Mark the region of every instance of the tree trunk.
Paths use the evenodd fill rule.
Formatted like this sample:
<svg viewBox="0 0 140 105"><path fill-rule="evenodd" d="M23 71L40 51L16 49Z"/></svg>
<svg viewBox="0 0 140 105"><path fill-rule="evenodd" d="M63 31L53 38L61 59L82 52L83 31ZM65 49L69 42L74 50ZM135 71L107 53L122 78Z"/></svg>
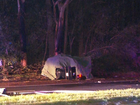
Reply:
<svg viewBox="0 0 140 105"><path fill-rule="evenodd" d="M84 32L80 33L81 35L79 37L79 56L83 56L82 55L84 48L84 44L83 46L84 40ZM81 3L80 7L81 5L81 10L79 12L80 15L79 16L80 20L79 18L81 25L80 24L79 28L80 26L79 33L81 29L82 31L83 29L84 18L83 13L83 5L85 4ZM80 3L82 1L79 0L78 2Z"/></svg>
<svg viewBox="0 0 140 105"><path fill-rule="evenodd" d="M47 37L46 41L49 43L47 43L48 49L47 48L48 52L49 57L53 56L55 51L55 36L53 32L54 30L53 26L53 22L54 22L52 18L53 16L52 4L51 0L46 0L47 14L47 18L46 16L47 22L47 28L46 26L47 30L47 35L46 39Z"/></svg>
<svg viewBox="0 0 140 105"><path fill-rule="evenodd" d="M59 15L59 23L57 35L56 44L56 49L55 47L56 51L56 54L59 54L63 52L64 38L64 11L65 10L61 9ZM61 12L61 10L62 10L62 11Z"/></svg>
<svg viewBox="0 0 140 105"><path fill-rule="evenodd" d="M5 58L1 61L3 62L2 69L3 81L7 81L8 79L7 80L8 72L5 66L6 66L6 59Z"/></svg>
<svg viewBox="0 0 140 105"><path fill-rule="evenodd" d="M65 34L64 38L65 36L64 41L64 53L66 53L67 49L67 38L68 34L67 36L68 32L68 7L67 5L65 16Z"/></svg>
<svg viewBox="0 0 140 105"><path fill-rule="evenodd" d="M83 38L84 40L83 35L83 34L82 32L79 38L79 56L82 56L83 51L84 47L83 42L84 44Z"/></svg>
<svg viewBox="0 0 140 105"><path fill-rule="evenodd" d="M64 47L64 23L65 19L64 18L65 10L68 4L69 4L69 0L67 0L63 3L61 0L57 0L55 3L54 0L52 0L54 5L54 9L57 9L56 6L57 5L58 6L59 16L58 22L56 22L56 26L58 26L56 30L57 30L57 37L55 43L56 41L55 46L55 55L62 53L63 53L64 49L63 51ZM56 19L55 19L56 21L58 20ZM57 10L53 10L55 11Z"/></svg>
<svg viewBox="0 0 140 105"><path fill-rule="evenodd" d="M22 56L21 63L23 67L24 65L24 68L27 64L27 60L26 47L26 41L25 26L24 18L25 8L25 0L17 0L18 6L18 14L19 26L19 30L21 45Z"/></svg>

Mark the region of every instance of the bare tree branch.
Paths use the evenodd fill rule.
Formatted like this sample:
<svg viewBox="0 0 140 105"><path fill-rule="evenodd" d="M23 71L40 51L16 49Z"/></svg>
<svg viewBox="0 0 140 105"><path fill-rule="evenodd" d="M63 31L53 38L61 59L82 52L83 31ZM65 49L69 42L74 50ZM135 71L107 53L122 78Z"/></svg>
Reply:
<svg viewBox="0 0 140 105"><path fill-rule="evenodd" d="M69 3L69 0L66 0L63 6L64 10Z"/></svg>
<svg viewBox="0 0 140 105"><path fill-rule="evenodd" d="M71 47L73 43L73 42L75 38L76 37L73 37L70 43Z"/></svg>
<svg viewBox="0 0 140 105"><path fill-rule="evenodd" d="M20 5L19 0L17 0L18 8L18 14L20 11Z"/></svg>
<svg viewBox="0 0 140 105"><path fill-rule="evenodd" d="M53 4L53 6L54 18L56 25L58 25L58 22L56 16L56 6L58 3L58 1L54 2L54 0L52 0Z"/></svg>
<svg viewBox="0 0 140 105"><path fill-rule="evenodd" d="M54 2L54 0L52 0L54 6L56 6L58 3L58 1Z"/></svg>
<svg viewBox="0 0 140 105"><path fill-rule="evenodd" d="M87 51L87 47L89 39L91 35L90 33L94 30L96 25L93 25L91 29L89 30L87 40L86 38L85 50L85 54Z"/></svg>
<svg viewBox="0 0 140 105"><path fill-rule="evenodd" d="M109 49L107 48L115 49L113 45L109 46L105 46L100 48L96 48L84 54L85 55L92 55L93 52L98 51L104 49Z"/></svg>

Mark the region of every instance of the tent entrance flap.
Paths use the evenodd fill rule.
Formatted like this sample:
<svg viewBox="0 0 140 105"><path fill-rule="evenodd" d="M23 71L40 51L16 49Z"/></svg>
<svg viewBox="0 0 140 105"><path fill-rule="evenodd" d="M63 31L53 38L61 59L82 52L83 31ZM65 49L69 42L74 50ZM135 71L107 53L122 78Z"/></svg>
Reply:
<svg viewBox="0 0 140 105"><path fill-rule="evenodd" d="M76 71L75 67L66 67L62 69L60 68L56 68L56 79L76 79Z"/></svg>
<svg viewBox="0 0 140 105"><path fill-rule="evenodd" d="M56 69L56 79L65 79L65 71L63 69L57 68Z"/></svg>

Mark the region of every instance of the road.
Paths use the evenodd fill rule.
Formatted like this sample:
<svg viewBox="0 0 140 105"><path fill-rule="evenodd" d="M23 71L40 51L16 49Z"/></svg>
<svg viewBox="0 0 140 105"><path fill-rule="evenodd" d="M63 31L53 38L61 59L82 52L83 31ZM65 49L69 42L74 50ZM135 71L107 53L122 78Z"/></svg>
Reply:
<svg viewBox="0 0 140 105"><path fill-rule="evenodd" d="M116 89L121 89L136 88L140 88L140 83L136 82L124 82L108 83L102 83L98 82L100 83L85 83L69 84L60 84L54 85L56 84L47 85L43 84L45 85L41 85L21 86L11 87L7 87L6 90L8 93L13 92L29 92L42 91L46 91L50 92L63 90L67 91L65 90L74 91L94 91L101 90Z"/></svg>

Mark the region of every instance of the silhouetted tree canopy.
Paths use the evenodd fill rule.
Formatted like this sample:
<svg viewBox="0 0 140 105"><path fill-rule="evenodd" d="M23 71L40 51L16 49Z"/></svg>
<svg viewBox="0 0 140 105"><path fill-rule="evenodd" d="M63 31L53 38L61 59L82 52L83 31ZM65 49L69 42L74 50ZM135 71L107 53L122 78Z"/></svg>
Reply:
<svg viewBox="0 0 140 105"><path fill-rule="evenodd" d="M105 57L110 55L115 64L115 65L119 65L119 69L127 68L132 69L138 69L140 65L140 12L139 14L140 8L140 0L70 0L70 3L68 7L68 14L64 13L64 23L65 21L65 17L68 16L67 36L66 54L70 54L76 56L87 56L87 55L91 56L93 60L102 59L104 56L107 60L110 57ZM27 43L26 44L28 62L29 64L39 62L41 62L49 57L55 55L52 53L55 49L56 30L56 21L58 21L58 15L59 11L58 6L55 7L56 11L54 11L54 7L53 0L27 0L25 2L25 19L24 17ZM20 48L20 39L18 31L18 21L17 17L18 13L17 8L17 0L0 0L0 51L1 57L7 53L11 56L12 55L17 56L19 59L21 55ZM66 2L66 0L61 0L62 4ZM59 0L54 0L55 4ZM64 24L64 32L66 26ZM62 41L60 44L62 43L62 47L64 46ZM97 62L94 62L96 66ZM93 68L97 68L94 65ZM62 35L61 31L59 34ZM131 67L129 66L130 64L131 61Z"/></svg>

